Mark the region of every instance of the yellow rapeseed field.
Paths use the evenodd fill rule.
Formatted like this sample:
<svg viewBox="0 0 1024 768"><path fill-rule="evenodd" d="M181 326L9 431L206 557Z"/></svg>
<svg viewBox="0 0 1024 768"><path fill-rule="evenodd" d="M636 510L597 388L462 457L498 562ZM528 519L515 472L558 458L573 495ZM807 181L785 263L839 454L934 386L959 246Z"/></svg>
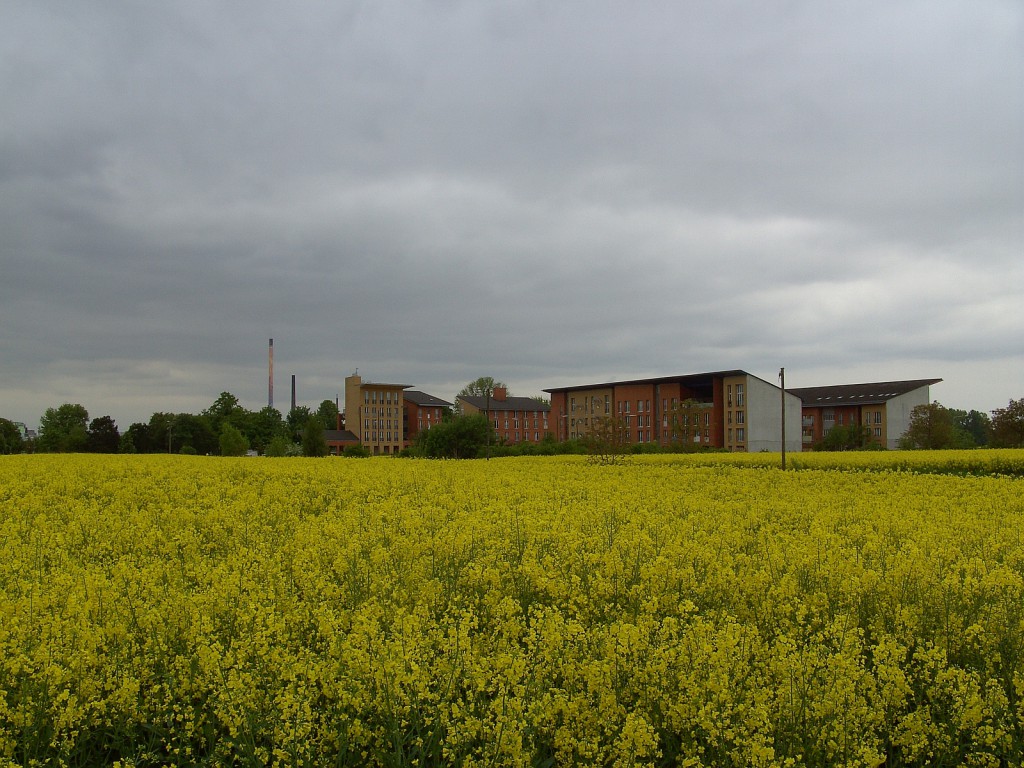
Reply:
<svg viewBox="0 0 1024 768"><path fill-rule="evenodd" d="M0 456L0 765L85 765L473 766L588 765L770 766L1020 765L1024 742L1024 479L984 475L986 460L997 474L1024 462L1023 452L965 452L942 458L956 475L944 475L934 453L795 458L800 471L781 472L776 454L741 457L637 456L620 465L596 466L579 457L530 457L456 462L386 459L231 459L155 456Z"/></svg>

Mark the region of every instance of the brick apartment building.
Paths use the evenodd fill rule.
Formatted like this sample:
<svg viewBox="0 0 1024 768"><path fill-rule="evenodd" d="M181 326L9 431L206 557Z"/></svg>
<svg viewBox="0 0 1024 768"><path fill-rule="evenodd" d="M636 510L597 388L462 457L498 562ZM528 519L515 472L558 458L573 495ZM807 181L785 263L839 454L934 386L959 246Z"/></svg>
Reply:
<svg viewBox="0 0 1024 768"><path fill-rule="evenodd" d="M872 440L885 448L894 449L909 426L911 412L916 406L929 404L929 387L943 380L941 378L801 388L787 390L801 399L802 405L801 443L806 449L820 442L834 426L865 426L870 429Z"/></svg>
<svg viewBox="0 0 1024 768"><path fill-rule="evenodd" d="M512 444L541 442L548 432L554 432L554 426L550 421L551 407L547 404L533 398L508 396L506 387L495 387L490 397L482 396L465 396L457 398L465 413L484 413L492 424L499 440Z"/></svg>
<svg viewBox="0 0 1024 768"><path fill-rule="evenodd" d="M485 413L499 439L511 444L540 442L549 432L558 441L583 437L601 417L615 416L627 427L629 442L668 445L681 439L700 447L752 452L780 450L782 438L782 408L785 401L786 450L796 452L814 446L835 426L861 425L870 427L872 438L885 448L894 448L908 427L913 407L929 403L929 386L941 382L942 378L787 389L784 397L779 386L739 369L733 370L544 389L551 397L550 405L530 397L509 397L505 388L497 387L490 397L470 396L456 398L464 413ZM333 452L351 444L363 444L373 455L397 455L419 432L439 423L453 404L405 385L365 382L355 373L345 379L345 431L330 435Z"/></svg>
<svg viewBox="0 0 1024 768"><path fill-rule="evenodd" d="M552 428L558 440L577 438L587 433L598 418L610 416L620 419L628 430L630 442L668 445L674 441L686 440L698 446L739 451L780 450L782 437L782 392L779 387L741 370L724 371L545 389L551 397ZM801 400L786 392L786 442L788 451L800 451ZM685 424L672 422L685 401Z"/></svg>
<svg viewBox="0 0 1024 768"><path fill-rule="evenodd" d="M409 390L404 392L403 428L406 444L411 444L415 439L418 433L429 429L442 421L446 411L450 411L454 405L435 396L416 390Z"/></svg>

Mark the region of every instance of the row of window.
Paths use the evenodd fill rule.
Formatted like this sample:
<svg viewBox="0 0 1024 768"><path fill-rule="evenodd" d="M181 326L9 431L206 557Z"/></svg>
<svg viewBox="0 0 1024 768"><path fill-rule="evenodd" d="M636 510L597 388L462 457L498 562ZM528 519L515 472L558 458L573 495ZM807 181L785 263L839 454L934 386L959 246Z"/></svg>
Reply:
<svg viewBox="0 0 1024 768"><path fill-rule="evenodd" d="M511 420L511 425L514 430L520 428L520 421L517 417ZM541 420L535 416L533 419L533 429L541 428ZM506 430L510 428L510 420L506 417L503 423ZM494 417L493 421L494 429L499 429L499 419ZM524 427L529 427L530 420L527 417L522 420ZM546 417L543 420L543 428L546 432L548 428L548 421Z"/></svg>
<svg viewBox="0 0 1024 768"><path fill-rule="evenodd" d="M570 397L569 404L569 413L574 414L578 411L593 414L601 412L602 402L599 396L584 397L578 404L576 397ZM647 399L636 399L635 404L635 413L652 413L651 401ZM621 415L630 414L633 410L633 401L629 400L616 401L617 413ZM675 397L662 399L662 412L667 414L671 408L673 410L677 407L679 400ZM603 401L603 413L610 414L610 395L605 395ZM743 405L743 385L737 385L739 392L739 404Z"/></svg>
<svg viewBox="0 0 1024 768"><path fill-rule="evenodd" d="M394 415L399 415L402 409L380 406L378 410L378 406L371 406L368 408L361 409L364 414L370 414L373 416L386 416L390 417Z"/></svg>
<svg viewBox="0 0 1024 768"><path fill-rule="evenodd" d="M841 412L837 413L831 409L824 409L822 412L822 418L826 431L834 425L843 425L845 415ZM873 423L877 425L882 424L883 412L879 411L864 411L864 425ZM856 413L849 413L849 424L854 426L857 422Z"/></svg>
<svg viewBox="0 0 1024 768"><path fill-rule="evenodd" d="M388 429L397 429L399 425L397 419L370 419L368 418L364 420L364 430L368 430L381 428Z"/></svg>
<svg viewBox="0 0 1024 768"><path fill-rule="evenodd" d="M516 431L512 433L508 432L504 432L504 440L507 442L515 442L517 443L521 441L520 432ZM535 431L533 434L533 442L540 442L540 432ZM530 434L528 431L522 433L522 440L530 440Z"/></svg>
<svg viewBox="0 0 1024 768"><path fill-rule="evenodd" d="M605 394L603 400L598 396L594 396L584 397L579 405L580 410L591 413L600 412L603 403L603 409L605 414L610 413L610 395ZM577 409L576 397L570 397L570 413L575 413Z"/></svg>
<svg viewBox="0 0 1024 768"><path fill-rule="evenodd" d="M383 404L398 404L402 402L401 392L398 391L386 390L379 391L363 387L364 404L368 405L380 403Z"/></svg>

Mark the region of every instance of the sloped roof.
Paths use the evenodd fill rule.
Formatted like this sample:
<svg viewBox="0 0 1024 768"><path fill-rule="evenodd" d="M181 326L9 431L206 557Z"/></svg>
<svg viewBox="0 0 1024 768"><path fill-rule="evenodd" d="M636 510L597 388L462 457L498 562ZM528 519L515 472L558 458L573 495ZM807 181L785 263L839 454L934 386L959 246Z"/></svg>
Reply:
<svg viewBox="0 0 1024 768"><path fill-rule="evenodd" d="M435 396L416 390L409 390L404 393L404 400L412 402L417 405L428 407L453 407L453 404L443 400Z"/></svg>
<svg viewBox="0 0 1024 768"><path fill-rule="evenodd" d="M329 443L338 443L345 442L358 443L359 441L358 437L352 432L348 430L325 430L324 433L325 440Z"/></svg>
<svg viewBox="0 0 1024 768"><path fill-rule="evenodd" d="M503 400L499 400L492 396L489 400L484 396L463 396L456 399L472 406L480 411L484 411L489 407L491 411L505 410L512 411L543 412L550 411L550 405L529 397L507 397Z"/></svg>
<svg viewBox="0 0 1024 768"><path fill-rule="evenodd" d="M790 393L799 397L806 406L879 404L906 393L941 382L942 378L926 379L812 387L786 389Z"/></svg>

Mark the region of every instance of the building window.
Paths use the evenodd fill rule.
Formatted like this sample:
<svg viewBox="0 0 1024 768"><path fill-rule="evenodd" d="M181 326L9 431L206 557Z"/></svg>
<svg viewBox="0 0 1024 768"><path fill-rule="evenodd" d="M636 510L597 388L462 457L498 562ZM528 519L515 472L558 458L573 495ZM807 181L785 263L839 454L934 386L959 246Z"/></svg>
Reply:
<svg viewBox="0 0 1024 768"><path fill-rule="evenodd" d="M744 392L744 384L736 384L736 407L743 407L745 403Z"/></svg>
<svg viewBox="0 0 1024 768"><path fill-rule="evenodd" d="M741 443L745 442L745 429L741 428L737 428L737 443Z"/></svg>
<svg viewBox="0 0 1024 768"><path fill-rule="evenodd" d="M736 424L745 424L745 412L741 410L736 412Z"/></svg>
<svg viewBox="0 0 1024 768"><path fill-rule="evenodd" d="M877 424L881 424L882 418L882 412L880 411L876 411L874 415L874 423Z"/></svg>

